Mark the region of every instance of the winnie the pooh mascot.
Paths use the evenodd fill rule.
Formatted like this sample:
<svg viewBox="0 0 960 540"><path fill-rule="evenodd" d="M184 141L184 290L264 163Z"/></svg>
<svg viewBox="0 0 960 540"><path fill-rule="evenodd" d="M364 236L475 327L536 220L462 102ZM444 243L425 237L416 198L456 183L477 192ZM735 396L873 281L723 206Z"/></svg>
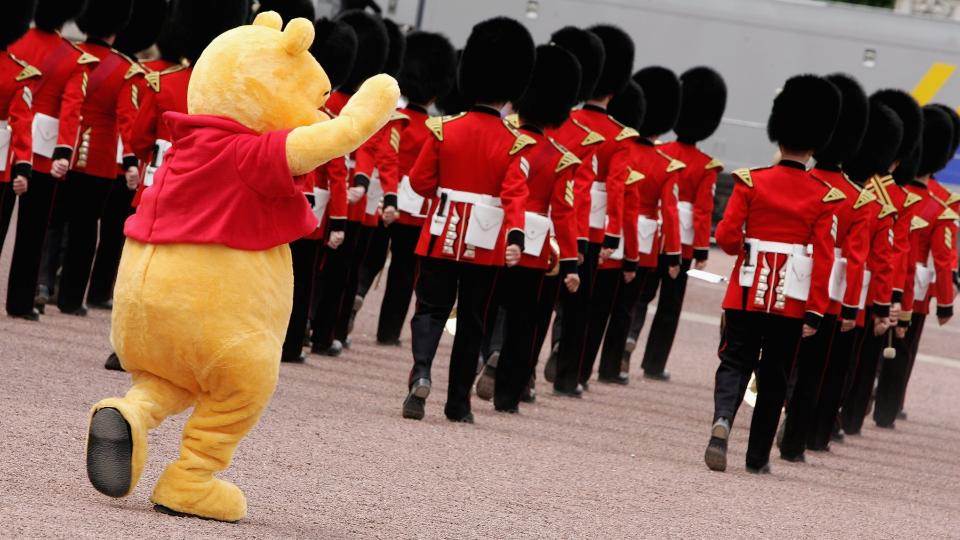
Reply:
<svg viewBox="0 0 960 540"><path fill-rule="evenodd" d="M275 390L283 341L292 304L293 276L288 243L313 231L318 225L296 179L333 158L353 151L388 122L400 94L396 81L385 74L369 78L333 121L318 111L331 92L328 77L308 50L314 38L314 24L303 18L292 19L284 30L278 13L264 11L249 25L233 28L213 40L195 64L188 91L188 114L169 113L164 117L175 139L135 215L125 224L127 237L115 290L111 340L134 384L125 397L105 399L93 406L87 442L87 475L96 489L115 498L129 494L136 485L147 458L147 432L170 416L195 407L184 428L179 459L165 468L150 498L159 512L233 522L246 516L246 500L240 488L214 475L229 466L235 448L256 423Z"/></svg>

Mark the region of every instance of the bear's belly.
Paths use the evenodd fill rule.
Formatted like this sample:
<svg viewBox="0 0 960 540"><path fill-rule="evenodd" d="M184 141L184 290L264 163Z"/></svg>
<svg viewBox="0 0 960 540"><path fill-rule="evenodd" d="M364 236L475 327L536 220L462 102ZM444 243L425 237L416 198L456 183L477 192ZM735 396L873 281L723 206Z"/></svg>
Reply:
<svg viewBox="0 0 960 540"><path fill-rule="evenodd" d="M125 245L115 288L111 338L115 348L127 369L163 363L181 364L188 370L203 369L202 364L227 360L224 354L236 354L237 345L254 339L261 350L274 351L278 361L292 307L293 281L291 254L287 244L265 251L241 251L218 245L169 244L162 245L146 244L128 239Z"/></svg>

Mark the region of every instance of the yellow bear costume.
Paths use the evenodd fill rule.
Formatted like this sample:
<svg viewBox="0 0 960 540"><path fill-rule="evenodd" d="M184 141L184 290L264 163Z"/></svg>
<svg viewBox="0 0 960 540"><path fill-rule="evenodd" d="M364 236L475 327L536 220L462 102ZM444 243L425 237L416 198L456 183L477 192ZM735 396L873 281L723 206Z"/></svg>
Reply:
<svg viewBox="0 0 960 540"><path fill-rule="evenodd" d="M151 498L159 511L234 522L246 516L246 498L237 486L214 476L228 467L238 444L258 420L276 387L281 349L292 302L293 278L290 252L285 242L257 249L213 242L138 241L135 237L126 242L115 289L111 340L134 384L125 397L105 399L93 407L87 443L87 475L98 490L112 496L125 496L135 488L147 458L147 432L168 417L195 406L183 432L180 457L162 472ZM305 19L292 19L283 31L281 18L274 11L260 14L252 24L231 29L214 40L197 61L188 88L189 119L199 114L239 124L252 144L283 131L280 160L289 169L290 191L303 200L291 177L309 172L329 160L352 151L380 129L390 117L399 96L398 84L390 76L377 75L366 82L333 121L318 111L330 94L330 81L308 50L313 40L313 25ZM240 173L225 180L244 191L247 204L269 209L278 200L294 203L285 186L266 188ZM168 190L178 189L173 180L179 158L176 140L166 161ZM162 238L164 207L158 203L141 210L153 213L151 225ZM164 190L160 182L149 189ZM231 207L216 209L229 215ZM163 169L156 174L162 183Z"/></svg>

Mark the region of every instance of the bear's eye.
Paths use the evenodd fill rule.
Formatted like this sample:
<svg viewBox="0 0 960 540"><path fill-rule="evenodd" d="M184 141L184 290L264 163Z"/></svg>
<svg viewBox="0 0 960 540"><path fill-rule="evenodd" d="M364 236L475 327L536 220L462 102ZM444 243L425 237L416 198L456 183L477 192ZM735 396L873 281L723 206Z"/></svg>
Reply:
<svg viewBox="0 0 960 540"><path fill-rule="evenodd" d="M330 95L330 91L328 90L329 91L325 91L324 94L325 97Z"/></svg>

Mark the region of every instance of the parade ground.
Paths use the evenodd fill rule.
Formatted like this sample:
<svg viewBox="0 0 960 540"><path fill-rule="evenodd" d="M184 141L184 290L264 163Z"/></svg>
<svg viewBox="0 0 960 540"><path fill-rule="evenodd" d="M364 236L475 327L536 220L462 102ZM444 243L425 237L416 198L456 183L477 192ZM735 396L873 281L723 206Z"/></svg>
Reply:
<svg viewBox="0 0 960 540"><path fill-rule="evenodd" d="M94 311L86 318L63 316L53 307L39 324L0 317L3 353L0 362L0 538L797 538L960 538L960 322L926 330L906 402L909 417L893 430L879 430L869 419L861 437L850 437L827 453L807 453L807 464L786 464L774 450L772 476L746 475L743 462L751 409L743 407L733 429L728 473L710 472L702 461L709 433L722 287L691 280L674 354L668 366L674 378L668 384L639 378L639 355L628 387L592 384L583 401L551 396L548 385L540 383L536 404L523 406L518 416L495 413L491 404L473 398L476 425L451 424L442 417L450 336L445 336L434 370L434 387L424 422L400 418L410 360L408 332L402 348L375 346L373 335L382 286L371 293L357 323L352 348L339 358L311 356L304 365L282 365L277 392L257 427L241 445L224 477L238 484L248 497L248 518L235 525L154 513L148 497L163 466L175 459L185 415L171 419L150 434L149 459L137 489L125 499L111 499L95 491L86 479L84 449L89 407L103 397L123 395L130 376L102 369L109 351L109 312ZM714 250L707 270L728 274L731 261ZM12 237L0 261L0 275L7 276Z"/></svg>

